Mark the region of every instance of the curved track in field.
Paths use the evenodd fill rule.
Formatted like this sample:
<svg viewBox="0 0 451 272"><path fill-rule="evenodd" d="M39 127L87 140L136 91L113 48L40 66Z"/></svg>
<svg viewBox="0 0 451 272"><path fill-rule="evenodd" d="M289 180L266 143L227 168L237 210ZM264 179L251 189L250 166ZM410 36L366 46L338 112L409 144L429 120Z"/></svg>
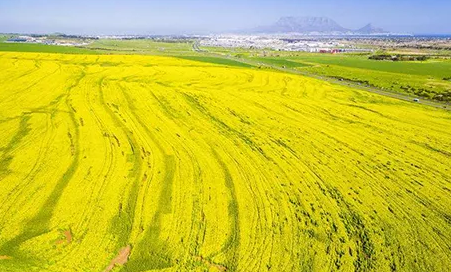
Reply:
<svg viewBox="0 0 451 272"><path fill-rule="evenodd" d="M1 53L0 61L0 271L366 271L444 271L451 265L451 116L449 112L413 104L296 75L222 66L164 57L122 56L80 56L49 54Z"/></svg>

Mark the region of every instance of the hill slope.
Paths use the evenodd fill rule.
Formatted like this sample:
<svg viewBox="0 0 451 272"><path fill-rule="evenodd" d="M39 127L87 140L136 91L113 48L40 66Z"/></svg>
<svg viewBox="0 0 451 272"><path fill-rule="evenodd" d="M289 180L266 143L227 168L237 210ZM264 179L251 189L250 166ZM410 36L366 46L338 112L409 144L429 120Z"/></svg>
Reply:
<svg viewBox="0 0 451 272"><path fill-rule="evenodd" d="M256 29L260 32L277 33L286 33L295 32L299 33L320 32L344 32L349 31L342 27L337 23L331 19L326 17L282 17L273 25Z"/></svg>
<svg viewBox="0 0 451 272"><path fill-rule="evenodd" d="M271 25L259 27L251 31L257 33L277 34L283 33L320 34L337 34L341 35L350 34L356 34L367 35L381 33L389 33L380 28L374 27L371 23L357 30L353 30L345 28L333 20L327 17L290 17L282 17L275 23Z"/></svg>
<svg viewBox="0 0 451 272"><path fill-rule="evenodd" d="M370 23L359 29L355 31L356 33L361 34L369 34L386 33L388 32L381 28L379 28L374 26Z"/></svg>

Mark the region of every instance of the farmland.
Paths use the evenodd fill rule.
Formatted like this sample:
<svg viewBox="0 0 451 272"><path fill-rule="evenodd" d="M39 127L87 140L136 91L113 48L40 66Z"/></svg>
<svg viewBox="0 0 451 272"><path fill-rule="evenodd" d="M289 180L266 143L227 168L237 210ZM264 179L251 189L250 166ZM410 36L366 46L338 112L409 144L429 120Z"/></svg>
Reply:
<svg viewBox="0 0 451 272"><path fill-rule="evenodd" d="M146 39L140 40L115 40L101 39L94 42L86 47L88 48L106 51L116 53L139 54L165 55L169 54L178 55L192 54L192 41L176 41L172 42L158 41L154 41Z"/></svg>
<svg viewBox="0 0 451 272"><path fill-rule="evenodd" d="M94 50L82 48L51 45L38 44L20 43L5 43L0 40L0 52L4 51L9 52L36 52L57 53L80 54L100 54Z"/></svg>
<svg viewBox="0 0 451 272"><path fill-rule="evenodd" d="M447 271L451 265L451 113L301 76L234 65L230 62L214 63L210 59L178 58L162 56L64 54L0 52L0 271L327 271Z"/></svg>
<svg viewBox="0 0 451 272"><path fill-rule="evenodd" d="M441 101L451 102L451 82L449 79L451 76L451 61L448 59L434 59L422 62L416 61L410 62L398 61L400 62L369 60L368 55L346 54L337 55L325 54L294 53L282 52L270 52L268 57L258 57L252 56L260 53L251 51L245 54L241 54L252 60L256 60L265 64L295 68L312 74L344 79L348 81L359 83L400 93Z"/></svg>
<svg viewBox="0 0 451 272"><path fill-rule="evenodd" d="M0 51L61 53L72 54L114 54L171 56L211 63L245 67L265 65L269 67L284 67L317 76L322 76L335 79L341 79L351 83L372 87L406 95L442 102L451 103L451 60L435 57L427 61L398 61L400 62L371 60L368 54L338 54L340 55L294 52L285 52L255 49L202 47L200 52L193 52L193 40L176 40L163 41L143 39L133 40L126 40L104 39L97 40L86 46L78 47L68 47L36 44L2 43L0 38ZM433 52L432 56L441 52Z"/></svg>

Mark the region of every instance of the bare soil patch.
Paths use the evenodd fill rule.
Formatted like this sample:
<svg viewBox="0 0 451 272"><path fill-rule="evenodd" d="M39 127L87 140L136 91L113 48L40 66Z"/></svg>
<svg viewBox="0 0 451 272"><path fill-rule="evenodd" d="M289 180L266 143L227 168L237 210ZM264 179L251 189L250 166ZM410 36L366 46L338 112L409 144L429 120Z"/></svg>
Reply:
<svg viewBox="0 0 451 272"><path fill-rule="evenodd" d="M119 254L111 261L109 265L104 271L104 272L108 272L112 270L116 265L121 265L121 266L127 263L131 250L131 246L129 245L125 247L120 249Z"/></svg>
<svg viewBox="0 0 451 272"><path fill-rule="evenodd" d="M61 244L65 242L69 244L72 242L72 234L70 230L67 230L63 232L63 234L65 237L65 239L58 240L56 243L57 244Z"/></svg>
<svg viewBox="0 0 451 272"><path fill-rule="evenodd" d="M198 256L194 258L197 259L195 260L202 262L211 268L214 268L218 270L219 271L223 272L227 271L227 267L226 267L222 265L211 262L210 261L205 259L201 256Z"/></svg>

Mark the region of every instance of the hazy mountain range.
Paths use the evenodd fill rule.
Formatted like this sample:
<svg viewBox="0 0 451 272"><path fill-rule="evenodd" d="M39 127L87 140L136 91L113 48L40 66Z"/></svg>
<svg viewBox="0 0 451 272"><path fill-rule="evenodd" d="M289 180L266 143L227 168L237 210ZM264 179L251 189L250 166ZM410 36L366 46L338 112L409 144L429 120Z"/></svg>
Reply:
<svg viewBox="0 0 451 272"><path fill-rule="evenodd" d="M252 30L253 33L265 33L269 34L284 33L295 33L310 34L314 33L327 34L358 34L365 35L389 33L381 28L375 27L371 24L368 24L361 28L354 30L345 28L330 18L324 17L282 17L275 23L271 25L258 27Z"/></svg>

